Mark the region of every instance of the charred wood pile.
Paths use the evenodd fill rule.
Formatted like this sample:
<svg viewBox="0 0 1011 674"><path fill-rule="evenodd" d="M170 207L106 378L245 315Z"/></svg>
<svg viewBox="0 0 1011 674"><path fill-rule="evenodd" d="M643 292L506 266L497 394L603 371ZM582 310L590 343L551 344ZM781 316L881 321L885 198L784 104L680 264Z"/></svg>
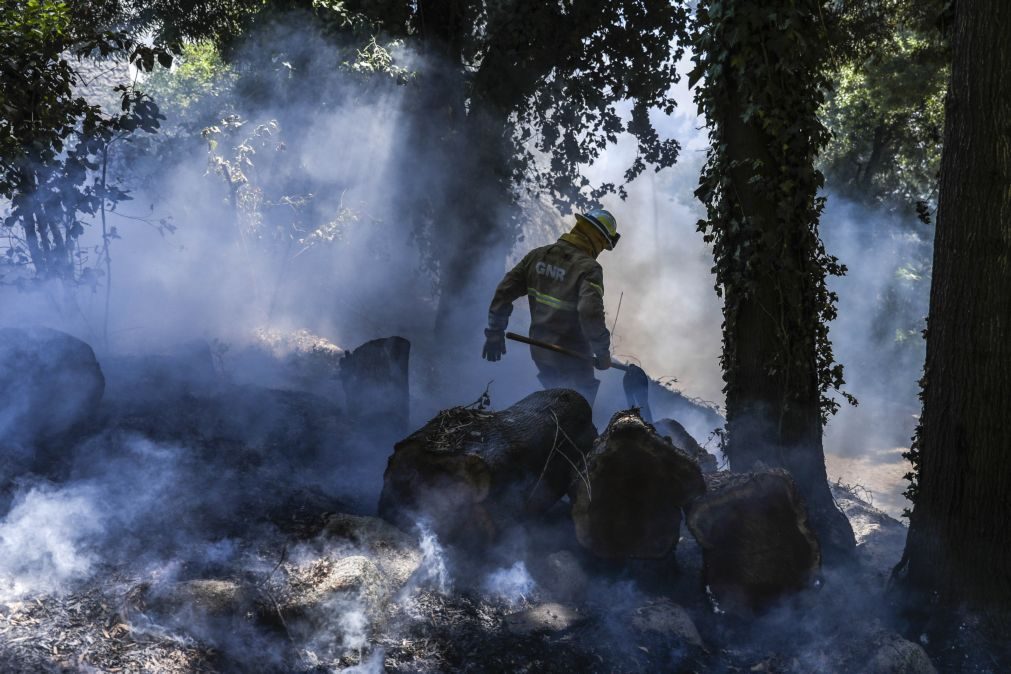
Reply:
<svg viewBox="0 0 1011 674"><path fill-rule="evenodd" d="M575 392L557 389L535 393L500 413L474 408L447 409L396 446L385 473L379 511L382 517L406 529L426 522L442 540L457 544L483 544L494 540L509 523L528 521L568 494L573 531L579 544L595 557L603 560L665 559L677 548L683 519L701 549L705 584L721 607L740 614L761 610L780 598L809 586L820 568L820 545L807 523L807 511L790 475L782 470L745 474L712 471L716 461L674 420L662 420L655 429L634 409L615 414L602 435L596 437L588 404Z"/></svg>
<svg viewBox="0 0 1011 674"><path fill-rule="evenodd" d="M31 533L39 526L24 507L38 502L45 517L69 505L105 524L81 544L86 571L50 583L48 571L37 588L0 597L0 671L126 670L189 671L311 671L359 666L394 671L522 670L635 671L765 671L770 660L720 646L702 586L724 611L748 617L813 584L821 558L803 503L790 476L779 469L742 475L713 471L716 462L675 419L648 424L635 409L617 413L598 438L588 403L573 390L540 391L499 412L480 405L445 410L396 445L386 467L378 510L384 519L370 517L378 488L377 437L408 420L408 343L398 338L372 341L344 358L336 347L325 352L326 382L342 381L350 396L345 410L313 379L310 390L230 380L205 342L171 355L98 360L86 343L53 331L0 330L0 403L14 421L4 442L52 446L52 453L23 461L51 481L11 504L5 526ZM930 661L917 645L883 633L859 650L840 640L810 647L842 654L834 671L891 671L901 660L929 672ZM670 569L661 586L649 587L639 569ZM362 477L375 483L372 492L338 491ZM417 523L427 523L438 539L417 533ZM349 449L364 436L369 454ZM461 546L482 555L451 556ZM614 571L637 583L612 583ZM154 497L130 498L143 488Z"/></svg>

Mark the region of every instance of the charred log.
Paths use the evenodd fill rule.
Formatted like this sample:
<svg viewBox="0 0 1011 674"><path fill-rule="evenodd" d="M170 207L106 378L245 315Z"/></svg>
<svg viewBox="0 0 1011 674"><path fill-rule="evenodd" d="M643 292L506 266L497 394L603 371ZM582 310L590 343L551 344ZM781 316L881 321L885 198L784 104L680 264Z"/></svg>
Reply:
<svg viewBox="0 0 1011 674"><path fill-rule="evenodd" d="M703 473L712 473L718 471L718 462L715 456L704 449L679 422L671 418L667 418L655 423L655 427L658 433L668 439L677 447L687 454L695 459Z"/></svg>
<svg viewBox="0 0 1011 674"><path fill-rule="evenodd" d="M615 414L604 434L595 442L587 458L586 473L571 486L572 514L579 542L599 557L610 559L639 558L659 559L670 553L676 545L680 530L682 508L706 489L703 477L695 461L658 434L652 426L644 422L636 409Z"/></svg>
<svg viewBox="0 0 1011 674"><path fill-rule="evenodd" d="M341 361L341 377L350 416L365 428L377 423L379 428L389 429L399 435L407 431L409 422L409 407L408 370L410 350L410 342L402 337L391 337L369 341L351 352L346 353Z"/></svg>
<svg viewBox="0 0 1011 674"><path fill-rule="evenodd" d="M777 599L809 586L819 569L821 559L818 541L808 525L806 508L789 473L779 468L762 472L741 474L722 472L706 476L707 493L692 503L688 511L687 524L703 551L705 583L721 608L739 614L749 614L768 606Z"/></svg>
<svg viewBox="0 0 1011 674"><path fill-rule="evenodd" d="M532 514L542 513L561 498L573 478L573 469L583 463L582 453L589 448L596 434L589 404L578 393L563 388L536 392L500 413L460 407L443 411L419 430L396 445L385 472L379 510L381 517L408 529L420 520L428 521L441 538L449 540L487 541L494 537L504 524Z"/></svg>

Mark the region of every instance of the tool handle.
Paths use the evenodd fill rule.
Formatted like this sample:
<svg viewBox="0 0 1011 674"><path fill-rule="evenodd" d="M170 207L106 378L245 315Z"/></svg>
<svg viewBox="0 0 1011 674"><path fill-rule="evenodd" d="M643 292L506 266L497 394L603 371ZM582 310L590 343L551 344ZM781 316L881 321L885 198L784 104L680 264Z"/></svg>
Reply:
<svg viewBox="0 0 1011 674"><path fill-rule="evenodd" d="M509 339L515 341L538 347L581 360L593 362L595 359L591 356L573 351L560 346L527 337L511 332L507 332L505 336ZM611 362L611 367L621 371L627 371L629 366L612 359Z"/></svg>

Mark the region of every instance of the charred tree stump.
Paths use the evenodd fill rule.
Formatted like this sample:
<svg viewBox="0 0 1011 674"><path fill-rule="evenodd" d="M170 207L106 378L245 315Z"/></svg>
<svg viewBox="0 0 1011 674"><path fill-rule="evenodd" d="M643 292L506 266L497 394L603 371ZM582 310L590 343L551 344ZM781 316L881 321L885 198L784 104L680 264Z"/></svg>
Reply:
<svg viewBox="0 0 1011 674"><path fill-rule="evenodd" d="M721 608L737 614L747 615L768 606L778 598L809 586L819 569L821 560L819 544L808 524L805 505L789 473L780 468L762 472L739 474L721 472L706 476L707 493L693 502L688 511L687 525L703 550L705 583Z"/></svg>
<svg viewBox="0 0 1011 674"><path fill-rule="evenodd" d="M597 556L607 559L643 558L662 559L673 550L679 537L682 508L705 490L705 483L697 463L657 433L653 427L642 420L638 410L629 410L615 415L587 457L586 471L571 485L572 514L579 542Z"/></svg>
<svg viewBox="0 0 1011 674"><path fill-rule="evenodd" d="M347 353L341 361L340 375L345 393L349 415L364 428L374 425L400 435L407 431L409 423L409 400L408 373L410 341L397 336L370 341Z"/></svg>
<svg viewBox="0 0 1011 674"><path fill-rule="evenodd" d="M573 478L574 465L579 467L596 434L589 404L575 390L552 389L532 394L501 413L460 407L443 411L414 434L397 444L388 462L379 507L380 516L406 529L421 521L427 521L442 539L459 542L483 542L493 539L505 523L545 511L562 497Z"/></svg>

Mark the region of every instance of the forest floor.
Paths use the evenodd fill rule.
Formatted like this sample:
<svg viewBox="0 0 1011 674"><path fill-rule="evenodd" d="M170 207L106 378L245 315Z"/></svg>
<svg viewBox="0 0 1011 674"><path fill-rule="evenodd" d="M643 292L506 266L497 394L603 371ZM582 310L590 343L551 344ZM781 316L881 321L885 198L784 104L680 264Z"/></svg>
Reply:
<svg viewBox="0 0 1011 674"><path fill-rule="evenodd" d="M859 543L854 561L843 568L824 568L817 583L755 617L730 616L712 602L704 586L702 551L685 529L673 555L665 559L608 563L595 559L578 545L565 500L536 522L517 523L495 546L465 550L445 548L421 525L404 532L374 516L385 462L397 435L378 425L359 427L329 397L334 380L305 385L303 376L337 360L338 352L310 347L309 362L286 362L283 369L298 375L264 385L220 380L205 347L178 358L127 358L101 363L107 382L100 409L70 436L46 444L0 490L0 672L373 672L514 671L605 672L933 672L923 648L892 631L884 590L888 573L901 554L906 527L840 484L834 487L835 498L852 523ZM260 354L269 365L277 354Z"/></svg>

